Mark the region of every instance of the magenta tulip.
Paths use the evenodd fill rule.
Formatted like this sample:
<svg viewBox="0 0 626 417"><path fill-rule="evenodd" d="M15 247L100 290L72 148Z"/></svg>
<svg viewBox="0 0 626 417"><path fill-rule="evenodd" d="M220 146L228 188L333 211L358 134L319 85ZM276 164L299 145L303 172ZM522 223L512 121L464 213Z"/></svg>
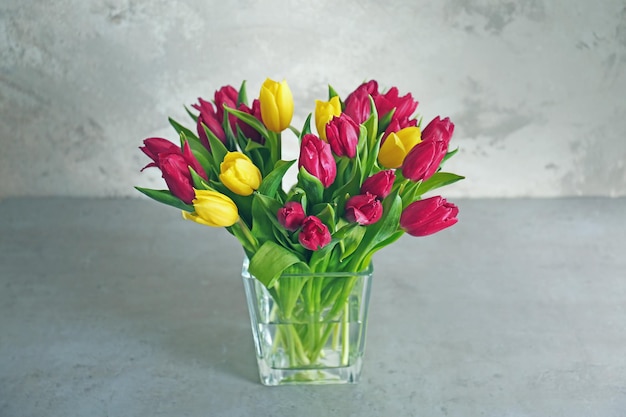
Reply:
<svg viewBox="0 0 626 417"><path fill-rule="evenodd" d="M392 87L387 93L378 95L374 99L377 110L380 118L383 118L386 114L395 109L391 120L408 121L415 111L419 103L413 99L411 93L401 97L399 95L398 87Z"/></svg>
<svg viewBox="0 0 626 417"><path fill-rule="evenodd" d="M214 106L211 102L206 101L201 98L198 98L199 104L193 104L192 107L199 111L197 122L197 131L200 141L206 148L210 150L210 146L207 135L204 129L205 125L221 142L226 143L226 136L222 124L222 120L219 119Z"/></svg>
<svg viewBox="0 0 626 417"><path fill-rule="evenodd" d="M301 204L297 202L287 202L283 207L279 209L277 214L277 218L280 224L288 230L293 231L297 230L302 224L306 216L303 208Z"/></svg>
<svg viewBox="0 0 626 417"><path fill-rule="evenodd" d="M379 95L378 90L378 83L374 80L362 84L346 98L344 113L351 117L356 123L360 124L366 121L371 112L369 96L376 97Z"/></svg>
<svg viewBox="0 0 626 417"><path fill-rule="evenodd" d="M326 126L326 135L327 141L330 145L333 152L338 156L347 156L353 159L356 155L360 131L359 125L355 122L347 114L343 113L339 117L335 116Z"/></svg>
<svg viewBox="0 0 626 417"><path fill-rule="evenodd" d="M453 225L459 220L456 217L459 211L457 206L448 202L443 198L439 196L435 196L427 199L415 201L405 208L401 215L400 222L401 228L411 235L416 236L425 236L430 235Z"/></svg>
<svg viewBox="0 0 626 417"><path fill-rule="evenodd" d="M246 123L241 120L237 119L237 125L241 130L244 136L258 143L263 144L265 143L265 140L261 134L256 130ZM260 102L258 99L254 99L251 108L246 105L247 104L242 103L239 105L238 110L251 115L260 121L262 121L261 116ZM236 130L232 131L236 134Z"/></svg>
<svg viewBox="0 0 626 417"><path fill-rule="evenodd" d="M139 147L140 150L149 157L153 161L140 170L142 171L147 168L152 167L158 167L158 155L162 153L180 153L180 149L177 145L166 139L157 137L149 138L144 140L144 146Z"/></svg>
<svg viewBox="0 0 626 417"><path fill-rule="evenodd" d="M207 174L192 152L188 142L185 142L182 152L179 147L163 138L149 138L143 141L145 146L139 148L154 161L141 170L150 167L156 167L160 169L163 177L171 193L187 204L191 204L194 197L193 180L189 168L190 167L200 176L204 179L208 180Z"/></svg>
<svg viewBox="0 0 626 417"><path fill-rule="evenodd" d="M437 116L423 129L422 134L422 141L440 141L445 143L447 147L452 136L454 131L454 125L448 117L442 120Z"/></svg>
<svg viewBox="0 0 626 417"><path fill-rule="evenodd" d="M238 92L235 88L229 85L226 85L217 90L214 95L214 100L216 108L216 117L219 122L223 124L224 118L224 106L234 109L237 109ZM231 129L236 135L236 130L237 118L233 115L229 115L228 117Z"/></svg>
<svg viewBox="0 0 626 417"><path fill-rule="evenodd" d="M346 202L345 211L345 217L350 222L356 222L362 225L369 225L377 222L381 217L383 213L382 203L377 199L375 195L368 193L364 194L358 195L352 197Z"/></svg>
<svg viewBox="0 0 626 417"><path fill-rule="evenodd" d="M306 134L302 139L298 164L298 167L304 167L307 172L320 180L324 187L328 187L334 182L336 175L336 164L329 144L313 134Z"/></svg>
<svg viewBox="0 0 626 417"><path fill-rule="evenodd" d="M306 248L313 251L320 249L329 244L332 238L327 226L318 218L314 216L309 216L304 219L301 230L298 236L299 243Z"/></svg>
<svg viewBox="0 0 626 417"><path fill-rule="evenodd" d="M363 183L360 190L362 194L370 193L371 194L382 200L391 192L396 177L393 170L384 170L373 175L366 179Z"/></svg>
<svg viewBox="0 0 626 417"><path fill-rule="evenodd" d="M416 145L407 155L404 160L402 167L402 173L404 177L414 181L426 180L436 173L441 163L447 152L447 142L430 140L432 141L423 141Z"/></svg>

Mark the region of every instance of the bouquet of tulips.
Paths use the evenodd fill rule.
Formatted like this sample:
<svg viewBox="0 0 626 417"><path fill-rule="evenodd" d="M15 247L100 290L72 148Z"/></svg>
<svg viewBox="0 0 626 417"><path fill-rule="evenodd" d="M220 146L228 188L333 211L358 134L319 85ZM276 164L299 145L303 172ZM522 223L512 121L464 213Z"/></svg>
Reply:
<svg viewBox="0 0 626 417"><path fill-rule="evenodd" d="M180 137L180 146L162 138L147 138L140 149L153 161L146 166L159 168L169 189L157 190L136 187L139 191L160 202L182 209L183 218L208 226L224 227L240 241L249 261L248 270L272 295L276 309L268 320L288 319L295 323L280 327L276 334L258 337L257 348L270 339L271 356L283 351L288 366L301 369L313 366L326 355L325 346L341 344L338 361L331 367L346 367L357 342L350 341L349 297L356 280L308 279L316 274L333 273L357 273L367 269L375 252L399 239L405 232L414 236L429 235L457 223L458 207L439 196L421 198L424 194L462 179L459 175L441 171L442 164L456 152L448 149L454 126L450 119L437 117L424 126L415 113L418 104L409 93L401 97L396 87L380 93L376 80L363 83L342 100L333 88L329 87L328 101L316 101L313 121L316 133L311 129L311 113L300 131L291 125L294 103L288 84L267 79L262 85L258 99L248 102L245 81L238 90L228 85L216 91L213 102L201 99L187 111L195 123L195 132L170 118L170 122ZM299 159L283 161L281 153L282 132L292 132L300 146ZM297 183L285 191L282 184L285 174L297 162ZM280 280L294 274L301 279ZM281 360L269 360L269 368Z"/></svg>
<svg viewBox="0 0 626 417"><path fill-rule="evenodd" d="M401 97L396 86L382 94L374 80L361 84L343 100L330 85L328 101L316 100L314 118L317 135L311 130L311 114L300 131L290 125L294 110L293 96L287 83L267 79L261 87L259 97L248 104L245 81L238 91L230 85L216 91L213 102L202 100L192 106L198 113L187 110L196 125L195 132L170 119L172 125L180 137L180 146L162 138L147 138L140 149L153 161L144 168L155 167L160 169L169 190L136 189L155 200L182 209L183 218L208 226L224 227L239 240L250 261L250 272L269 288L285 271L360 271L366 267L376 251L392 243L405 233L415 236L429 235L457 223L458 207L439 196L422 199L423 194L462 179L459 175L441 171L441 165L457 151L448 149L454 126L450 119L437 117L424 126L415 113L418 104L409 93ZM281 159L281 133L289 129L301 144L298 161ZM283 190L282 181L289 168L297 162L297 183L288 190Z"/></svg>

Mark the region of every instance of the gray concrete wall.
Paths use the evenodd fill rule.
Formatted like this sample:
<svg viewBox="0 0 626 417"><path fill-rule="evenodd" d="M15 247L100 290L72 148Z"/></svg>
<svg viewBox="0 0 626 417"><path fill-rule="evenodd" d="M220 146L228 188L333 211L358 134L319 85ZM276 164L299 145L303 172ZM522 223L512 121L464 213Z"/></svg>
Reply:
<svg viewBox="0 0 626 417"><path fill-rule="evenodd" d="M288 80L296 98L296 125L303 121L317 98L324 98L328 82L344 95L366 78L377 78L382 86L397 85L402 92L412 92L420 101L420 112L428 119L438 114L449 115L457 125L455 140L461 151L448 167L469 178L446 191L447 196L495 196L626 195L626 5L625 1L543 0L347 1L229 1L65 0L47 1L2 0L0 10L0 197L28 195L70 195L103 196L137 195L132 185L162 187L158 172L138 174L147 159L136 149L144 137L159 135L175 139L167 124L167 115L185 120L183 105L194 103L199 95L209 98L217 87L247 79L252 96L266 76ZM296 151L293 141L287 153Z"/></svg>

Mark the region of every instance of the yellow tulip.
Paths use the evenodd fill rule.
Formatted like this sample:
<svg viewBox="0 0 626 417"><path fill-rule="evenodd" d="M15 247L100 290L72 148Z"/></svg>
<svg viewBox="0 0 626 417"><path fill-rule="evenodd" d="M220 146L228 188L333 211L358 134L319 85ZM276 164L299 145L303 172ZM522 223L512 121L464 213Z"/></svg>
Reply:
<svg viewBox="0 0 626 417"><path fill-rule="evenodd" d="M421 142L421 130L417 127L407 127L396 132L390 133L380 148L378 159L381 164L388 168L396 168L401 167L406 156L414 146Z"/></svg>
<svg viewBox="0 0 626 417"><path fill-rule="evenodd" d="M293 96L289 87L286 81L278 82L267 78L262 85L259 98L262 118L263 122L268 129L273 132L279 133L286 129L290 124L293 116L294 108Z"/></svg>
<svg viewBox="0 0 626 417"><path fill-rule="evenodd" d="M328 102L324 102L316 99L315 114L315 121L317 130L320 138L326 140L326 124L330 122L334 116L338 116L342 113L341 106L340 98L336 96L331 98Z"/></svg>
<svg viewBox="0 0 626 417"><path fill-rule="evenodd" d="M220 172L219 179L227 188L236 194L244 196L248 196L258 189L262 180L262 176L259 170L251 161L247 156L240 152L228 152L220 166Z"/></svg>
<svg viewBox="0 0 626 417"><path fill-rule="evenodd" d="M235 203L227 196L218 192L206 190L195 190L196 199L193 199L194 213L183 211L182 215L184 219L191 220L204 225L215 227L229 227L236 223L239 218L238 209Z"/></svg>

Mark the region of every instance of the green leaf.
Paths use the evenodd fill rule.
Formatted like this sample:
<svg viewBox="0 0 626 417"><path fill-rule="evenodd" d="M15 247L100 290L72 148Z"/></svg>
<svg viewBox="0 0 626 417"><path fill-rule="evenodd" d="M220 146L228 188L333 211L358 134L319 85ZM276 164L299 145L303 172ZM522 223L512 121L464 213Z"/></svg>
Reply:
<svg viewBox="0 0 626 417"><path fill-rule="evenodd" d="M224 108L226 112L232 114L237 118L250 126L258 132L267 140L269 137L269 133L268 131L261 121L260 121L254 116L244 112L234 109L225 106Z"/></svg>
<svg viewBox="0 0 626 417"><path fill-rule="evenodd" d="M342 261L355 252L362 240L367 229L357 223L352 223L340 229L340 230L332 236L340 241L341 251L340 261Z"/></svg>
<svg viewBox="0 0 626 417"><path fill-rule="evenodd" d="M330 84L328 86L328 100L330 101L333 97L338 96L338 94Z"/></svg>
<svg viewBox="0 0 626 417"><path fill-rule="evenodd" d="M305 263L293 253L287 249L278 245L271 241L267 241L262 245L250 260L249 269L250 273L268 288L272 288L277 280L286 269L294 265L301 267L305 270L310 270Z"/></svg>
<svg viewBox="0 0 626 417"><path fill-rule="evenodd" d="M206 190L210 190L211 188L209 184L190 166L188 168L192 177L193 183L193 185L195 189Z"/></svg>
<svg viewBox="0 0 626 417"><path fill-rule="evenodd" d="M197 115L196 115L187 108L187 106L184 106L185 109L187 113L193 120L193 121L197 123L198 117Z"/></svg>
<svg viewBox="0 0 626 417"><path fill-rule="evenodd" d="M193 132L189 129L183 126L170 117L168 119L173 128L175 129L178 134L184 133L187 138L194 138L197 140L199 140L195 133Z"/></svg>
<svg viewBox="0 0 626 417"><path fill-rule="evenodd" d="M185 203L178 198L171 194L170 190L156 190L139 187L135 187L138 191L151 198L158 202L172 206L182 210L190 212L194 212L193 206Z"/></svg>
<svg viewBox="0 0 626 417"><path fill-rule="evenodd" d="M246 89L246 82L247 81L243 80L239 90L237 101L237 105L244 104L247 106L248 101Z"/></svg>
<svg viewBox="0 0 626 417"><path fill-rule="evenodd" d="M310 112L309 114L303 126L303 127L300 138L302 138L304 135L312 133L311 132L311 121L312 115Z"/></svg>
<svg viewBox="0 0 626 417"><path fill-rule="evenodd" d="M224 158L229 151L219 138L218 138L205 126L204 128L208 138L211 150L211 153L214 164L218 173L220 172L219 166L223 162Z"/></svg>
<svg viewBox="0 0 626 417"><path fill-rule="evenodd" d="M378 132L381 133L385 131L389 125L394 114L397 108L393 108L393 109L383 116L379 121L378 128Z"/></svg>
<svg viewBox="0 0 626 417"><path fill-rule="evenodd" d="M330 261L330 257L331 253L340 242L337 240L331 240L331 242L325 246L318 250L312 252L311 257L309 261L309 266L312 271L319 271L324 272L328 270L328 265Z"/></svg>
<svg viewBox="0 0 626 417"><path fill-rule="evenodd" d="M322 202L323 200L324 187L320 180L312 175L303 167L301 167L298 174L298 183L301 188L306 192L307 200L310 205L314 205Z"/></svg>
<svg viewBox="0 0 626 417"><path fill-rule="evenodd" d="M274 198L277 191L280 187L285 174L288 170L297 160L287 161L279 160L276 164L274 168L263 180L258 190L259 193Z"/></svg>
<svg viewBox="0 0 626 417"><path fill-rule="evenodd" d="M442 160L441 165L445 164L444 163L458 152L459 148L458 147L452 151L448 152L447 153Z"/></svg>
<svg viewBox="0 0 626 417"><path fill-rule="evenodd" d="M454 183L461 180L466 177L455 174L444 172L437 172L432 176L421 184L417 190L420 196L429 191Z"/></svg>

